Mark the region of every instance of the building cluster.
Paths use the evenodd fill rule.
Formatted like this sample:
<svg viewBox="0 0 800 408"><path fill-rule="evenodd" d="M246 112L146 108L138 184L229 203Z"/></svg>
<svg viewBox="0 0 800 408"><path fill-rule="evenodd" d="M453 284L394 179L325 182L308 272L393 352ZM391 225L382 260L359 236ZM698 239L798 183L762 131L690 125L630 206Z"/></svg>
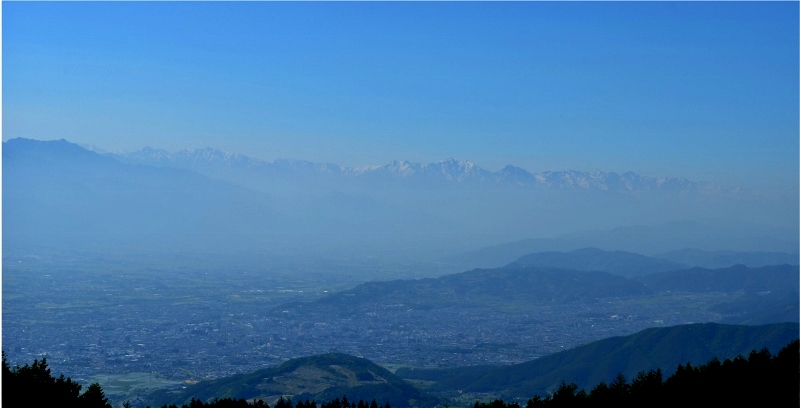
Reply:
<svg viewBox="0 0 800 408"><path fill-rule="evenodd" d="M476 307L455 303L449 306L423 309L395 302L372 301L349 305L312 302L322 293L297 295L303 303L277 307L266 299L271 291L207 292L188 295L161 288L157 292L133 288L99 297L96 292L58 291L48 294L46 299L3 294L3 347L11 364L22 364L46 357L53 371L81 380L92 378L98 374L149 373L177 381L193 381L255 371L293 358L331 352L339 352L364 357L380 364L419 367L446 367L518 363L608 337L630 334L649 327L718 320L721 316L696 305L719 302L712 294L674 294L668 297L593 299L549 306L504 305L498 308Z"/></svg>

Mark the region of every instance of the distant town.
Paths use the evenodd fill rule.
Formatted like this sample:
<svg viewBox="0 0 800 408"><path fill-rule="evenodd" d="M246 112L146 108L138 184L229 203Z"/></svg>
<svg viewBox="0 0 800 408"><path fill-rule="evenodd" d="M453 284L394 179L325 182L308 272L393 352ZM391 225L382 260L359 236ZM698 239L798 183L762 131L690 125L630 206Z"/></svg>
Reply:
<svg viewBox="0 0 800 408"><path fill-rule="evenodd" d="M330 306L312 303L326 293L307 293L288 288L274 289L259 286L230 288L221 277L217 284L187 288L154 287L158 280L124 284L126 278L75 272L62 277L40 274L26 277L27 293L33 288L51 288L36 298L17 294L19 273L9 268L4 270L3 314L12 318L4 319L3 346L12 365L46 357L54 372L85 380L101 373L152 373L174 380L199 380L247 372L278 364L291 358L335 351L363 357L387 366L444 367L517 363L603 338L630 334L649 327L720 320L721 315L703 306L727 300L726 293L677 293L667 296L592 299L550 306L529 306L514 310L490 310L483 308L466 308L459 304L431 310L420 310L396 303L367 303L341 314ZM309 304L288 303L285 310L269 298L279 295Z"/></svg>

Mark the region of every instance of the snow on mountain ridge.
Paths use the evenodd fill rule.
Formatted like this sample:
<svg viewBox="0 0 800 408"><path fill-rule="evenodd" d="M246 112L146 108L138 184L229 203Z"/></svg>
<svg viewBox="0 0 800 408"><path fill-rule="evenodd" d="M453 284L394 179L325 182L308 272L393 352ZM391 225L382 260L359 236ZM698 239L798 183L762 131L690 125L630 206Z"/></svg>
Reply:
<svg viewBox="0 0 800 408"><path fill-rule="evenodd" d="M196 168L202 165L238 166L271 168L309 176L320 175L356 178L412 180L416 179L443 182L452 184L475 183L490 185L504 184L532 188L550 190L575 189L635 193L643 191L665 191L718 192L724 190L718 184L695 182L680 177L648 177L629 171L622 174L597 170L586 172L571 170L545 171L534 173L510 164L495 172L488 171L467 160L448 159L424 165L406 160L389 162L382 165L343 167L336 164L287 159L280 159L269 162L234 153L209 148L201 149L186 149L173 153L160 149L145 147L139 151L121 155L128 159L162 165L173 164L180 167Z"/></svg>

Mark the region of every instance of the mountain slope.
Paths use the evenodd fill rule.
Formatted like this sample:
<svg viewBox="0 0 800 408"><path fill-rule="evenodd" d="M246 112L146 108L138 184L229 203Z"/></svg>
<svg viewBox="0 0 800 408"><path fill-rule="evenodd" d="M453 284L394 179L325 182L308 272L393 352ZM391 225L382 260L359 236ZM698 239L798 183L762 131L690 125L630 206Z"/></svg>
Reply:
<svg viewBox="0 0 800 408"><path fill-rule="evenodd" d="M544 252L529 254L519 258L513 262L525 266L551 267L584 271L602 271L625 277L631 277L686 268L686 265L660 259L623 251L605 251L595 248L585 248L567 252Z"/></svg>
<svg viewBox="0 0 800 408"><path fill-rule="evenodd" d="M272 209L270 196L224 182L212 180L198 174L183 170L126 164L109 157L102 156L63 140L46 142L24 139L13 139L3 143L3 224L4 246L49 245L65 248L104 248L118 246L137 249L224 246L240 246L266 229L281 229L281 217Z"/></svg>
<svg viewBox="0 0 800 408"><path fill-rule="evenodd" d="M272 251L280 254L299 250L304 254L326 252L337 254L359 252L374 253L400 247L422 247L439 238L419 233L424 228L446 231L449 226L423 212L385 203L369 196L340 193L288 198L254 190L223 180L210 178L188 169L121 162L114 156L101 155L64 140L46 141L12 139L3 143L3 217L4 249L88 251L109 250L140 254L144 251L234 252L239 253ZM247 169L258 165L239 156L221 156L204 150L197 161Z"/></svg>
<svg viewBox="0 0 800 408"><path fill-rule="evenodd" d="M797 291L800 284L799 269L797 265L777 265L754 268L749 268L743 265L736 265L732 267L716 269L694 268L675 271L663 272L637 277L636 279L656 291L705 292L729 292L744 291L748 293L767 292L780 292Z"/></svg>
<svg viewBox="0 0 800 408"><path fill-rule="evenodd" d="M797 265L778 265L750 268L743 265L737 265L732 267L716 269L694 268L676 271L662 272L635 278L654 291L663 293L676 292L721 292L730 294L730 300L710 307L710 309L725 315L721 322L735 324L762 324L782 322L800 322L800 313L798 313L800 280L799 269Z"/></svg>
<svg viewBox="0 0 800 408"><path fill-rule="evenodd" d="M544 395L555 390L562 381L574 381L579 387L590 388L602 381L610 383L619 372L631 379L640 371L661 368L665 377L673 373L678 364L701 364L716 356L722 360L748 354L754 349L759 350L765 347L774 353L798 337L799 326L795 322L760 326L737 326L706 323L647 329L629 336L608 338L524 363L487 370L479 379L471 371L462 376L457 374L457 370L442 371L438 386L442 389L460 389L466 392L484 392L496 394L506 398L529 398L535 394ZM398 370L398 374L408 379L423 377L430 379L436 378L435 370Z"/></svg>
<svg viewBox="0 0 800 408"><path fill-rule="evenodd" d="M398 280L382 282L367 282L349 290L330 295L303 307L324 307L333 312L347 313L365 304L402 304L405 308L424 309L433 309L445 307L482 308L514 305L522 307L545 304L561 304L574 301L606 297L618 297L642 295L651 292L640 283L599 271L586 272L551 268L527 267L515 264L511 264L505 267L485 270L479 269L440 277L414 280Z"/></svg>
<svg viewBox="0 0 800 408"><path fill-rule="evenodd" d="M712 310L727 316L719 322L731 324L746 324L751 325L784 322L800 322L800 314L798 310L800 303L800 296L797 290L784 291L763 293L747 293L731 301L713 306Z"/></svg>
<svg viewBox="0 0 800 408"><path fill-rule="evenodd" d="M714 222L676 221L628 226L565 234L550 238L525 239L486 247L448 257L447 261L464 265L464 269L479 267L487 268L505 265L527 254L554 251L565 252L588 247L609 251L619 250L652 256L670 251L688 247L709 251L728 250L755 251L796 251L800 240L796 227L777 228L748 225L738 220L734 222ZM669 259L675 262L682 263L677 259ZM686 265L694 266L687 260Z"/></svg>
<svg viewBox="0 0 800 408"><path fill-rule="evenodd" d="M715 269L741 264L751 267L786 264L796 265L799 263L798 258L798 253L774 252L754 252L732 251L705 251L697 249L686 248L655 255L655 257L692 266Z"/></svg>
<svg viewBox="0 0 800 408"><path fill-rule="evenodd" d="M150 398L158 404L183 404L193 398L205 401L214 398L263 399L271 405L281 396L289 397L296 401L305 400L328 401L345 396L352 401L376 399L382 403L389 401L393 407L427 407L436 405L437 399L420 391L387 370L365 359L338 353L330 353L322 355L293 359L278 366L257 371L252 373L199 382L184 389L177 393L169 390L162 390L152 394Z"/></svg>

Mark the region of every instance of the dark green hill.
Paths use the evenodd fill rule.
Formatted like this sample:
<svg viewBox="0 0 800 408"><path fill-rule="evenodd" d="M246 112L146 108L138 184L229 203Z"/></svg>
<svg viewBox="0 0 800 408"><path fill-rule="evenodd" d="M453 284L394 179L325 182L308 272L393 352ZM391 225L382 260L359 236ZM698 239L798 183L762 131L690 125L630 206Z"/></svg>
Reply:
<svg viewBox="0 0 800 408"><path fill-rule="evenodd" d="M505 367L495 365L480 365L474 366L447 368L416 368L402 367L397 369L395 373L399 377L410 380L418 380L430 382L435 382L435 390L460 390L465 386L482 379L489 373Z"/></svg>
<svg viewBox="0 0 800 408"><path fill-rule="evenodd" d="M629 336L609 338L524 363L494 369L486 368L485 374L478 379L473 370L466 370L463 376L456 375L457 370L442 370L437 379L436 370L405 370L397 372L408 379L421 379L438 382L439 390L491 393L503 398L528 398L535 394L544 395L555 390L562 380L568 383L574 381L579 387L590 388L602 381L610 384L618 373L623 373L628 379L633 378L639 371L661 368L665 376L671 375L679 364L690 362L697 364L705 362L716 356L721 359L737 357L765 347L774 353L793 340L798 338L800 327L795 322L760 326L738 326L707 323L648 329Z"/></svg>
<svg viewBox="0 0 800 408"><path fill-rule="evenodd" d="M674 270L685 269L687 265L663 259L659 259L625 251L606 251L595 248L585 248L567 252L542 252L529 254L517 259L515 263L526 266L551 267L583 271L602 271L625 277L632 277Z"/></svg>
<svg viewBox="0 0 800 408"><path fill-rule="evenodd" d="M163 404L184 404L193 398L205 401L215 398L262 399L272 405L280 396L289 397L295 401L304 400L329 401L346 395L350 400L360 400L390 402L392 407L426 407L435 406L438 402L436 398L423 393L385 369L366 359L338 353L326 354L290 360L276 367L261 370L251 373L200 382L181 390L161 390L151 395L151 399L159 406Z"/></svg>
<svg viewBox="0 0 800 408"><path fill-rule="evenodd" d="M636 280L643 283L655 291L706 292L732 292L743 291L748 293L767 292L784 292L797 291L800 284L799 266L787 264L754 268L749 268L743 265L737 265L727 268L716 269L694 268L683 270L657 273L636 278Z"/></svg>

